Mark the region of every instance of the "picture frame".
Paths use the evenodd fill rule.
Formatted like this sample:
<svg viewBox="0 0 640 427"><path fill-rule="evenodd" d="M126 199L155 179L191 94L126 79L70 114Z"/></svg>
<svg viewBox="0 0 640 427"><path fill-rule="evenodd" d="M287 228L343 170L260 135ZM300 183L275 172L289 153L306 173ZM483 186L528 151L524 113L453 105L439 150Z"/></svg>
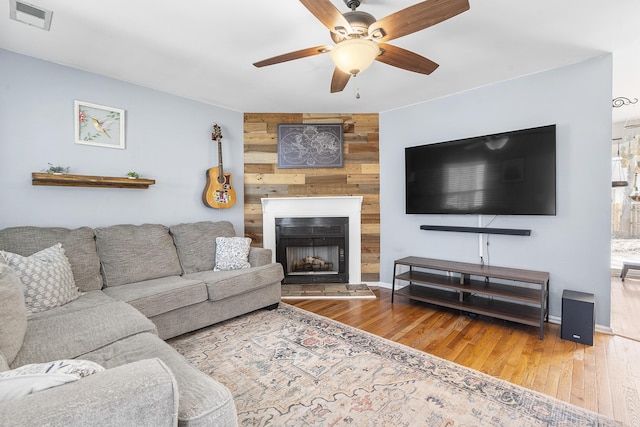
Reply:
<svg viewBox="0 0 640 427"><path fill-rule="evenodd" d="M278 124L277 136L278 168L343 168L343 123L334 124Z"/></svg>
<svg viewBox="0 0 640 427"><path fill-rule="evenodd" d="M125 110L117 108L76 100L74 102L74 121L75 143L77 144L119 149L125 149Z"/></svg>

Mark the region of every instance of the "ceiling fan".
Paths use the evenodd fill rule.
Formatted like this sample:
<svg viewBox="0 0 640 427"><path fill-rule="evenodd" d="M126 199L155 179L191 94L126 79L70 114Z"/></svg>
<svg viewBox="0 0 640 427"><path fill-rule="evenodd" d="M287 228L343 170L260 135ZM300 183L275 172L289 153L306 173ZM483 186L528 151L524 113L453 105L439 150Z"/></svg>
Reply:
<svg viewBox="0 0 640 427"><path fill-rule="evenodd" d="M257 68L325 53L329 53L336 65L331 82L331 93L339 92L343 90L351 77L369 67L374 60L406 70L424 74L431 74L439 65L429 59L410 51L385 43L386 42L422 30L460 14L470 8L468 0L427 0L401 10L378 20L368 13L356 10L361 0L342 0L352 10L343 14L328 0L299 0L309 11L328 28L336 45L322 45L283 54L254 63Z"/></svg>

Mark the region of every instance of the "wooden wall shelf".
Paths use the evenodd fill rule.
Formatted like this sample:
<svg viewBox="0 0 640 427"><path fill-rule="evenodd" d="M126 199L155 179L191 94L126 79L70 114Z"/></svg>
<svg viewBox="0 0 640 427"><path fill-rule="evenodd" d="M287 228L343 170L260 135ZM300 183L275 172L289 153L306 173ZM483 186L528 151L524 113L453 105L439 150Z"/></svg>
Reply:
<svg viewBox="0 0 640 427"><path fill-rule="evenodd" d="M124 177L90 176L86 175L64 174L56 174L40 173L32 172L32 185L49 186L96 187L125 188L132 188L147 189L151 185L155 184L155 180L142 178L132 179Z"/></svg>

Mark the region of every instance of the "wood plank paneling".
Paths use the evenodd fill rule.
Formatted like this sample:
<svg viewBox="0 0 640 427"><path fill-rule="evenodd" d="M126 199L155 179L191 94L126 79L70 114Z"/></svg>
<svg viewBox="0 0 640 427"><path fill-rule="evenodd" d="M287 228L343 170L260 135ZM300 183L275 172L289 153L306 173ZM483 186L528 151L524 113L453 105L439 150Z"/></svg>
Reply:
<svg viewBox="0 0 640 427"><path fill-rule="evenodd" d="M380 273L379 259L380 255L379 158L379 114L303 113L244 113L244 150L245 236L253 238L253 246L262 246L261 198L273 197L330 196L363 196L362 217L362 281L379 281ZM316 124L343 123L343 134L344 168L279 169L277 165L277 126L282 123L293 124L297 123Z"/></svg>
<svg viewBox="0 0 640 427"><path fill-rule="evenodd" d="M277 184L305 184L305 175L301 174L280 174L276 173L272 174L252 174L246 173L244 176L245 187L247 185Z"/></svg>
<svg viewBox="0 0 640 427"><path fill-rule="evenodd" d="M244 159L245 165L246 163L253 164L265 164L272 165L277 162L277 153L269 153L262 151L263 152L253 151L255 152L245 153Z"/></svg>

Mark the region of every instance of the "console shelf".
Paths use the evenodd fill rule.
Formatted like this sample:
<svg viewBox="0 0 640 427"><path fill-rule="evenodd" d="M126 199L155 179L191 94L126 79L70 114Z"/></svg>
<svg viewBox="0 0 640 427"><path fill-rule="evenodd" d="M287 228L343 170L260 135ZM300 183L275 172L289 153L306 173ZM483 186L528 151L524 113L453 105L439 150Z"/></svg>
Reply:
<svg viewBox="0 0 640 427"><path fill-rule="evenodd" d="M396 295L403 296L415 300L533 326L540 326L540 339L544 338L544 322L548 320L549 286L549 273L543 272L481 265L417 257L407 257L394 261L394 278L392 288L392 304ZM407 286L396 290L396 280L408 282ZM408 266L409 270L401 273L397 272L398 266ZM505 280L509 283L497 283L495 279Z"/></svg>

